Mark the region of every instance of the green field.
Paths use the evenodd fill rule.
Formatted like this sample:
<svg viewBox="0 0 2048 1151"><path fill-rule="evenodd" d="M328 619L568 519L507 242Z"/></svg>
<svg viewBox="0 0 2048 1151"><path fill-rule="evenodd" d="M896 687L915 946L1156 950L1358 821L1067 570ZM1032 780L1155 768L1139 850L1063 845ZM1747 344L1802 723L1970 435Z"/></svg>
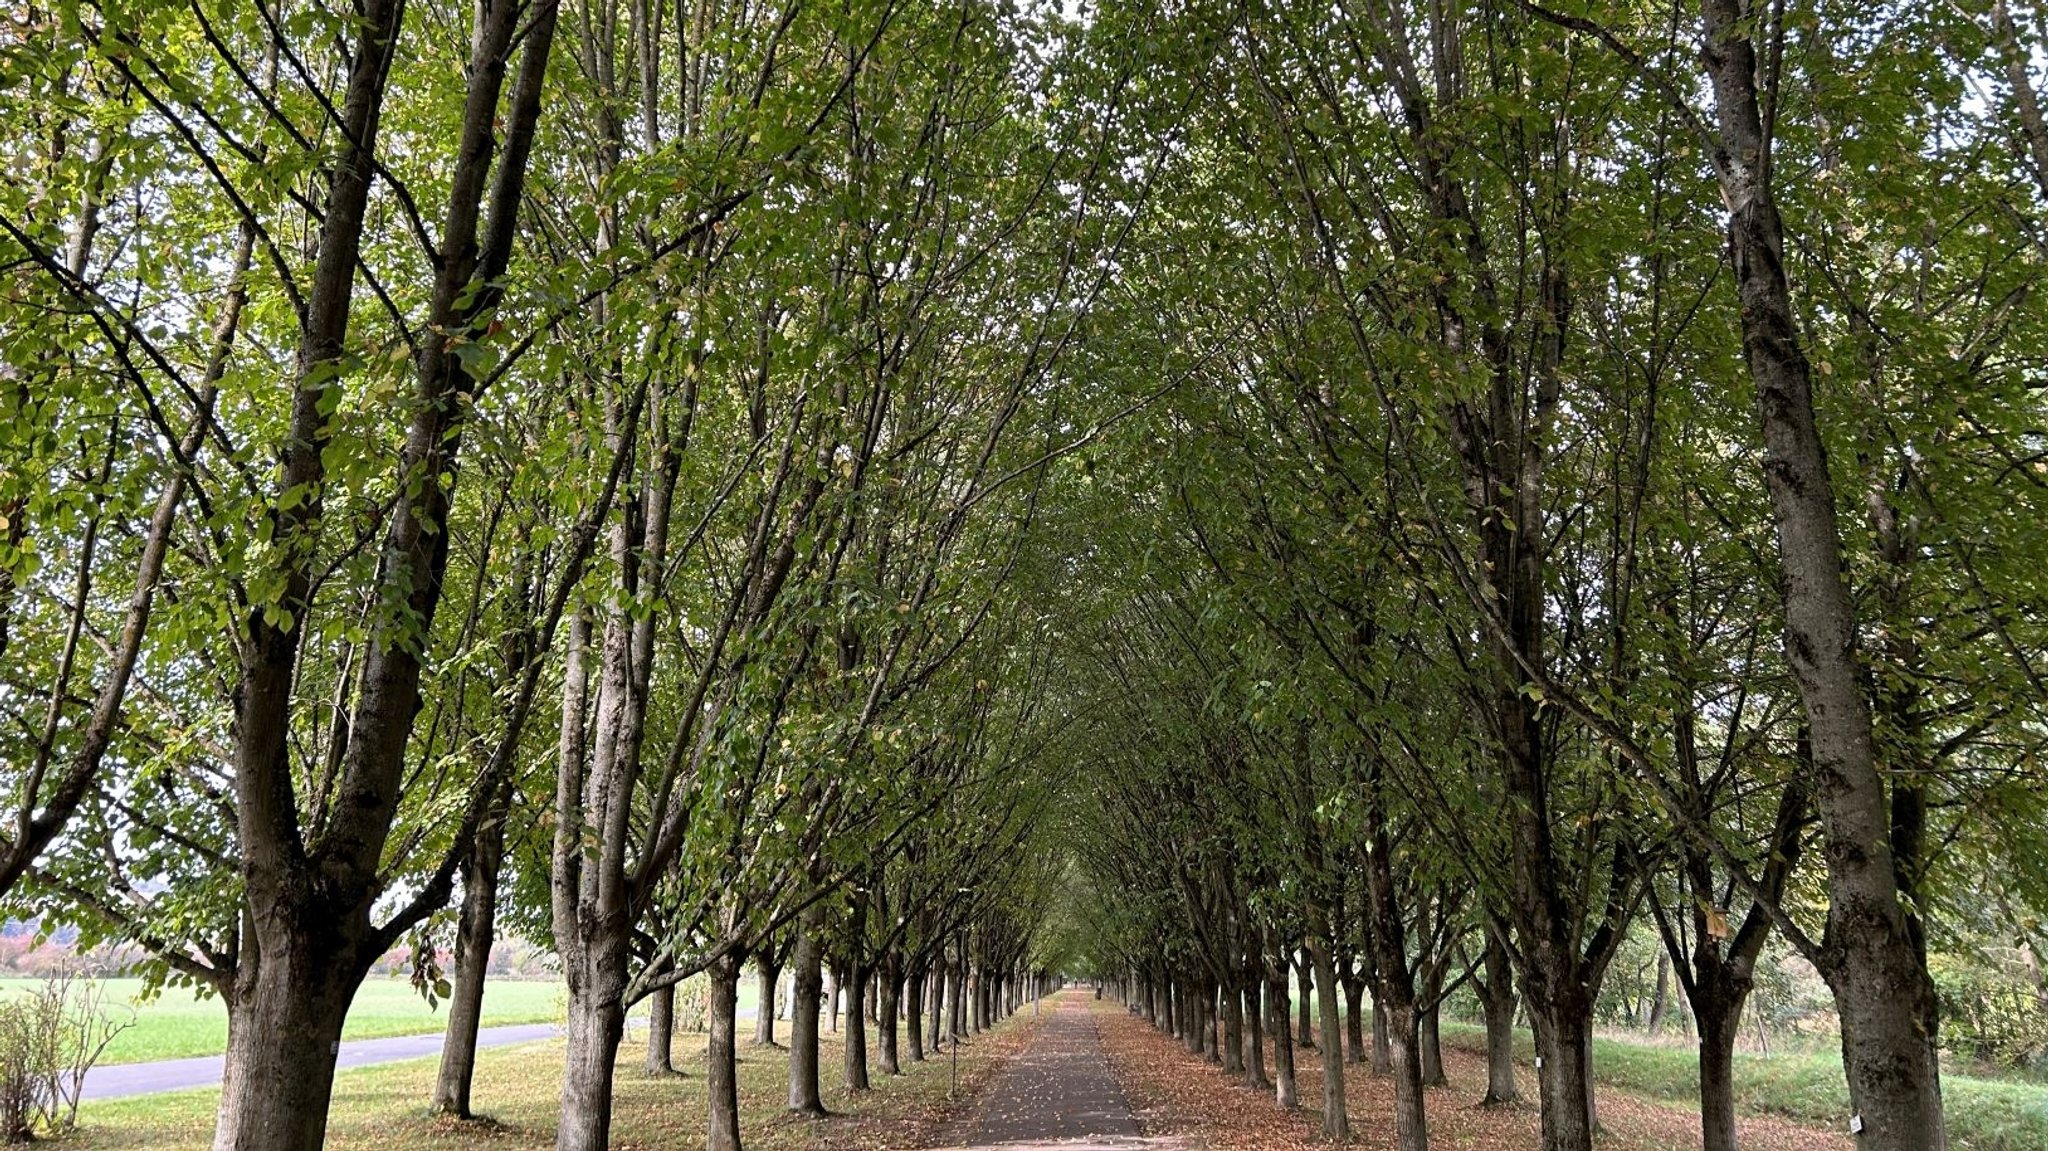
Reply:
<svg viewBox="0 0 2048 1151"><path fill-rule="evenodd" d="M104 979L107 1003L119 1016L134 1011L134 1024L115 1038L102 1063L131 1063L219 1054L226 1045L226 1011L218 998L196 999L188 989L169 989L152 1001L136 1003L143 986L140 979ZM357 993L344 1033L347 1038L372 1038L440 1031L445 1025L446 1005L431 1010L406 980L372 976ZM483 1021L486 1026L553 1021L558 1016L557 1000L564 992L557 981L487 981ZM36 985L37 979L0 979L0 995Z"/></svg>
<svg viewBox="0 0 2048 1151"><path fill-rule="evenodd" d="M2048 1146L2048 1086L1984 1079L1944 1072L1943 1091L1948 1132L1954 1151L2037 1151ZM1737 1111L1777 1114L1835 1129L1844 1124L1850 1107L1839 1055L1829 1053L1792 1053L1769 1056L1738 1052L1733 1063ZM1697 1054L1691 1046L1647 1044L1599 1037L1594 1042L1594 1075L1601 1084L1676 1103L1698 1102ZM1482 1027L1444 1021L1442 1035L1444 1044L1483 1053L1486 1033ZM1526 1030L1515 1033L1518 1058L1533 1059L1533 1045Z"/></svg>
<svg viewBox="0 0 2048 1151"><path fill-rule="evenodd" d="M493 1121L463 1124L430 1116L424 1104L432 1090L436 1061L417 1059L345 1071L337 1075L326 1141L327 1151L386 1151L391 1147L426 1146L445 1151L551 1151L555 1143L563 1054L562 1040L552 1040L480 1051L474 1089L475 1106ZM949 1097L954 1067L945 1058L907 1065L903 1077L875 1075L874 1090L855 1096L844 1091L837 1073L842 1051L836 1034L820 1036L823 1098L835 1117L824 1121L792 1119L784 1109L788 1079L786 1051L745 1046L738 1057L739 1094L745 1146L755 1151L807 1151L821 1143L832 1148L931 1145L919 1137L898 1138L960 1106ZM640 1070L641 1050L631 1036L620 1051L612 1130L614 1148L701 1147L705 1141L705 1045L702 1036L678 1035L674 1054L680 1074L656 1077ZM85 1103L80 1112L81 1129L62 1144L77 1151L206 1151L211 1142L219 1089L199 1089ZM965 1044L957 1059L963 1098L970 1099L1004 1045L993 1037L1025 1032L1036 1020L1028 1010ZM510 986L554 989L552 982Z"/></svg>

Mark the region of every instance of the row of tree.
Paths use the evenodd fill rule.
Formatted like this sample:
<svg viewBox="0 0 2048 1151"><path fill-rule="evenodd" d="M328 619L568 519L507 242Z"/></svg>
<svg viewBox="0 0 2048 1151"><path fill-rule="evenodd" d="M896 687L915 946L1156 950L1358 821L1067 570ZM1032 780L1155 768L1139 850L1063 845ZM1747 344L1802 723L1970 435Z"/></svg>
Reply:
<svg viewBox="0 0 2048 1151"><path fill-rule="evenodd" d="M159 978L222 996L232 1021L218 1148L319 1147L347 1004L378 957L411 942L430 993L451 931L456 1039L475 1027L478 978L500 924L553 947L571 995L560 1146L603 1148L626 1011L704 973L712 986L712 1146L736 1147L731 1008L748 958L794 968L795 1107L813 1109L819 969L895 1008L1053 968L1037 940L1087 937L1095 963L1193 1034L1212 1008L1250 1075L1290 973L1308 972L1333 1049L1341 998L1381 1004L1405 1147L1423 1145L1431 1021L1453 986L1480 988L1496 1026L1496 1094L1517 993L1535 1026L1547 1150L1590 1147L1593 1007L1630 922L1654 922L1700 1027L1705 1141L1731 1145L1727 1052L1767 934L1805 954L1833 990L1854 1117L1868 1148L1943 1147L1934 951L1987 932L2039 947L2048 463L2038 282L2048 258L2048 149L2035 78L2042 19L1992 5L1534 3L1120 4L1068 13L990 3L438 0L34 3L0 29L0 656L10 817L0 833L0 890L11 905L145 948ZM1325 1124L1342 1133L1341 1060L1325 1059ZM443 1107L467 1106L459 1058L439 1087ZM868 1072L862 1027L847 1036L849 1084Z"/></svg>
<svg viewBox="0 0 2048 1151"><path fill-rule="evenodd" d="M795 971L791 1108L817 1113L820 966L847 992L846 1083L867 1087L864 988L877 989L881 1069L898 1070L898 1004L931 1005L909 1054L1016 1005L1056 874L1033 836L1057 783L1025 769L1049 735L1047 625L1019 599L1046 561L1034 552L1050 461L1084 433L1053 387L1126 221L1117 98L1061 98L1075 26L1002 6L521 0L29 5L4 24L0 287L0 700L10 817L0 837L0 890L13 906L147 949L152 976L225 1001L230 1043L214 1145L222 1151L321 1146L342 1025L363 976L395 946L412 946L423 992L449 1001L451 1037L435 1103L466 1116L485 966L502 927L552 945L569 990L559 1147L604 1148L626 1012L652 1000L655 1066L667 1066L674 987L702 973L711 985L711 1147L739 1147L733 1052L736 985L749 958Z"/></svg>
<svg viewBox="0 0 2048 1151"><path fill-rule="evenodd" d="M1340 1004L1372 988L1405 1151L1428 1145L1422 1089L1441 1076L1435 1018L1454 987L1485 1004L1495 1100L1514 1094L1507 1040L1518 997L1534 1029L1545 1151L1584 1151L1597 1129L1589 1040L1602 984L1632 925L1653 926L1698 1026L1703 1145L1735 1147L1731 1051L1766 938L1785 939L1830 986L1859 1146L1943 1148L1939 1002L1929 952L2039 943L2047 595L2039 517L2048 500L2040 286L2048 174L2035 75L2040 15L1977 6L1695 5L1338 3L1306 11L1216 10L1188 21L1187 115L1173 173L1104 318L1129 344L1102 370L1189 380L1105 447L1093 477L1132 513L1089 560L1104 597L1077 638L1074 692L1085 704L1096 851L1081 850L1097 926L1090 956L1138 1008L1291 1104L1289 978L1314 991L1325 1053L1342 1049ZM1323 1060L1325 1132L1346 1133L1342 1059Z"/></svg>

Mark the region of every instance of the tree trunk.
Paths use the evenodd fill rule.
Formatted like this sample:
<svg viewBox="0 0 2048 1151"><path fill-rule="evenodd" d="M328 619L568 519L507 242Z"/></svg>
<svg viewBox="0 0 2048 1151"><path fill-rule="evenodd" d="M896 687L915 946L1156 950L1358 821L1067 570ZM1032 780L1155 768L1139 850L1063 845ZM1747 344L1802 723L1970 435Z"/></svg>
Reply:
<svg viewBox="0 0 2048 1151"><path fill-rule="evenodd" d="M1513 1024L1517 1006L1510 958L1494 927L1489 925L1485 931L1486 945L1483 961L1485 978L1479 989L1487 1036L1488 1087L1481 1105L1507 1104L1519 1099L1513 1056Z"/></svg>
<svg viewBox="0 0 2048 1151"><path fill-rule="evenodd" d="M1427 1151L1428 1137L1421 1069L1417 1038L1417 1014L1411 1001L1404 1002L1396 992L1384 1013L1389 1035L1390 1071L1394 1081L1396 1139L1400 1151Z"/></svg>
<svg viewBox="0 0 2048 1151"><path fill-rule="evenodd" d="M904 1000L905 1034L908 1044L909 1061L916 1064L926 1059L924 1039L924 1007L926 995L927 968L920 964L910 975Z"/></svg>
<svg viewBox="0 0 2048 1151"><path fill-rule="evenodd" d="M278 1151L320 1148L323 1144L340 1033L359 977L351 978L347 971L325 969L315 949L297 949L296 964L273 952L247 965L255 977L238 977L235 1000L229 1005L229 1042L213 1144L214 1151Z"/></svg>
<svg viewBox="0 0 2048 1151"><path fill-rule="evenodd" d="M862 1092L870 1089L868 1069L866 1035L867 1020L864 1000L867 983L866 973L856 967L849 970L845 985L846 995L843 1036L843 1067L845 1086L849 1092Z"/></svg>
<svg viewBox="0 0 2048 1151"><path fill-rule="evenodd" d="M949 983L949 1002L947 1010L947 1023L950 1041L957 1042L966 1037L967 1020L965 1000L968 988L968 972L964 957L956 960L952 967Z"/></svg>
<svg viewBox="0 0 2048 1151"><path fill-rule="evenodd" d="M1661 1033L1668 1009L1670 974L1670 956L1660 949L1657 958L1655 985L1653 996L1650 1002L1645 1021L1645 1029L1652 1037Z"/></svg>
<svg viewBox="0 0 2048 1151"><path fill-rule="evenodd" d="M1531 1016L1535 1026L1537 1052L1542 1063L1538 1074L1544 1151L1585 1151L1592 1146L1593 1125L1590 1110L1591 1085L1588 1059L1590 1036L1587 1013L1573 1003L1547 1003L1539 1008L1537 998L1531 997Z"/></svg>
<svg viewBox="0 0 2048 1151"><path fill-rule="evenodd" d="M741 1151L737 1083L737 999L742 963L739 956L728 956L712 964L707 970L710 982L709 1008L709 1034L706 1075L708 1099L707 1151Z"/></svg>
<svg viewBox="0 0 2048 1151"><path fill-rule="evenodd" d="M1244 1016L1243 1059L1247 1084L1256 1090L1264 1091L1271 1087L1264 1060L1263 993L1264 981L1254 970L1243 984Z"/></svg>
<svg viewBox="0 0 2048 1151"><path fill-rule="evenodd" d="M1242 1057L1244 1030L1244 1021L1242 1015L1242 996L1234 985L1226 983L1220 987L1221 1019L1221 1060L1225 1073L1235 1076L1243 1076L1247 1067Z"/></svg>
<svg viewBox="0 0 2048 1151"><path fill-rule="evenodd" d="M754 1040L757 1045L777 1047L775 1037L776 998L782 967L780 962L771 963L757 958L759 986Z"/></svg>
<svg viewBox="0 0 2048 1151"><path fill-rule="evenodd" d="M819 1075L819 1034L823 976L818 932L822 925L822 905L816 904L801 913L791 962L792 968L788 1110L808 1116L821 1117L827 1113L821 1099Z"/></svg>
<svg viewBox="0 0 2048 1151"><path fill-rule="evenodd" d="M1326 1137L1341 1141L1348 1139L1349 1132L1344 1082L1342 1022L1339 1016L1339 991L1329 946L1318 934L1310 944L1322 1043L1324 1098L1322 1131Z"/></svg>
<svg viewBox="0 0 2048 1151"><path fill-rule="evenodd" d="M1376 995L1372 1009L1371 1074L1376 1076L1390 1074L1392 1069L1390 1026L1386 1011L1380 999Z"/></svg>
<svg viewBox="0 0 2048 1151"><path fill-rule="evenodd" d="M675 990L673 984L656 990L649 998L648 1037L644 1067L649 1075L664 1075L673 1073L673 1046Z"/></svg>
<svg viewBox="0 0 2048 1151"><path fill-rule="evenodd" d="M1732 1066L1735 1043L1740 1024L1741 1000L1737 1000L1735 1013L1711 1009L1699 1011L1696 1017L1699 1025L1698 1059L1699 1065L1700 1115L1704 1151L1736 1151L1735 1103Z"/></svg>
<svg viewBox="0 0 2048 1151"><path fill-rule="evenodd" d="M1312 1018L1312 1007L1314 1000L1313 965L1305 948L1297 966L1300 987L1296 1044L1302 1050L1314 1050L1316 1046Z"/></svg>
<svg viewBox="0 0 2048 1151"><path fill-rule="evenodd" d="M1441 1002L1420 1013L1419 1019L1419 1046L1422 1082L1426 1087L1448 1087L1449 1082L1443 1063L1440 1036Z"/></svg>
<svg viewBox="0 0 2048 1151"><path fill-rule="evenodd" d="M1288 965L1283 953L1277 962L1268 968L1268 1009L1273 1045L1274 1078L1276 1101L1283 1109L1292 1110L1299 1106L1290 1015Z"/></svg>
<svg viewBox="0 0 2048 1151"><path fill-rule="evenodd" d="M1756 388L1765 453L1763 469L1772 504L1784 581L1785 649L1807 718L1829 881L1829 914L1819 966L1836 998L1846 1079L1864 1151L1945 1151L1947 1144L1940 1087L1934 990L1907 919L1889 842L1891 821L1856 644L1857 612L1846 585L1834 489L1814 409L1810 363L1802 346L1784 262L1784 234L1773 192L1770 141L1763 124L1749 14L1739 0L1701 0L1704 70L1713 87L1719 140L1713 158L1728 213L1729 254L1737 279L1744 352Z"/></svg>
<svg viewBox="0 0 2048 1151"><path fill-rule="evenodd" d="M607 979L605 988L594 988L580 995L572 981L565 1061L556 1147L558 1151L605 1151L608 1143L616 1052L622 1040L625 1015L619 995L624 986L623 962L615 983Z"/></svg>
<svg viewBox="0 0 2048 1151"><path fill-rule="evenodd" d="M1361 978L1340 978L1345 1004L1346 1059L1353 1064L1366 1062L1367 1056L1364 1034L1364 1005L1365 981ZM1384 1074L1384 1069L1380 1058L1383 1048L1379 1034L1381 1030L1379 1022L1376 1017L1372 1074Z"/></svg>
<svg viewBox="0 0 2048 1151"><path fill-rule="evenodd" d="M1393 1078L1396 1138L1400 1151L1427 1151L1428 1138L1418 1045L1415 985L1407 950L1406 931L1393 874L1394 858L1377 761L1367 763L1366 808L1371 847L1365 858L1367 936L1372 950L1370 966L1374 982L1375 1064L1383 1036L1388 1054L1388 1068Z"/></svg>
<svg viewBox="0 0 2048 1151"><path fill-rule="evenodd" d="M458 922L453 993L449 1001L447 1025L432 1105L435 1112L471 1119L471 1093L484 987L494 935L497 886L503 857L504 805L494 805L493 815L478 830L470 857L464 868L464 896Z"/></svg>
<svg viewBox="0 0 2048 1151"><path fill-rule="evenodd" d="M885 957L876 985L880 994L880 1002L877 1007L878 1047L882 1072L886 1075L894 1076L902 1074L898 1053L898 1019L904 980L896 971L899 960L893 953Z"/></svg>

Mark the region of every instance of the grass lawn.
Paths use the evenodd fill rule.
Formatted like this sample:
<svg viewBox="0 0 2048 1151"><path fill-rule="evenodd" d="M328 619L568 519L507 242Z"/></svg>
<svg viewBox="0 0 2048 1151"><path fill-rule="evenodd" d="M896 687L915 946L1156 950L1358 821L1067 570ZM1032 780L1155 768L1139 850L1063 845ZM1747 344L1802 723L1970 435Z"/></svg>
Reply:
<svg viewBox="0 0 2048 1151"><path fill-rule="evenodd" d="M2048 1086L1967 1077L1944 1072L1943 1091L1950 1146L1956 1151L2040 1151L2048 1146ZM1738 1052L1733 1063L1737 1111L1781 1115L1839 1130L1845 1127L1850 1107L1839 1054L1787 1054L1768 1056ZM1697 1102L1697 1057L1694 1049L1596 1037L1594 1045L1595 1077L1600 1083L1650 1097L1679 1102ZM1482 1027L1444 1022L1442 1038L1446 1046L1484 1052L1485 1034ZM1534 1048L1527 1032L1517 1031L1517 1058L1532 1060Z"/></svg>
<svg viewBox="0 0 2048 1151"><path fill-rule="evenodd" d="M148 1003L133 1003L143 985L139 979L104 979L107 1005L120 1015L133 1008L136 1022L113 1041L102 1063L128 1063L219 1054L226 1048L226 1012L218 998L196 999L188 989L169 989ZM406 980L373 975L359 990L346 1025L346 1038L370 1038L440 1031L445 1026L446 1004L431 1010ZM563 990L556 981L487 981L484 1004L484 1025L548 1022L558 1017L556 1002ZM38 983L33 979L0 979L0 996Z"/></svg>
<svg viewBox="0 0 2048 1151"><path fill-rule="evenodd" d="M416 1060L342 1072L337 1076L326 1145L332 1151L389 1151L393 1147L429 1145L441 1151L504 1151L553 1148L563 1050L560 1039L480 1052L474 1091L475 1106L490 1122L460 1123L426 1114L436 1063ZM786 1115L787 1053L742 1043L739 1082L744 1142L758 1151L816 1151L820 1149L921 1145L911 1132L936 1123L948 1113L949 1064L941 1060L907 1065L910 1074L890 1079L873 1070L875 1090L854 1101L838 1087L841 1050L836 1036L827 1034L820 1046L825 1103L837 1115L822 1121L801 1121ZM622 1047L615 1102L612 1147L617 1151L703 1146L705 1132L704 1039L679 1034L674 1052L680 1075L649 1077L640 1068L641 1046L630 1042ZM66 1144L78 1151L204 1151L209 1148L218 1091L204 1089L83 1104L79 1131ZM1000 1056L1027 1034L1033 1017L1029 1010L964 1046L959 1061L963 1098L969 1098Z"/></svg>

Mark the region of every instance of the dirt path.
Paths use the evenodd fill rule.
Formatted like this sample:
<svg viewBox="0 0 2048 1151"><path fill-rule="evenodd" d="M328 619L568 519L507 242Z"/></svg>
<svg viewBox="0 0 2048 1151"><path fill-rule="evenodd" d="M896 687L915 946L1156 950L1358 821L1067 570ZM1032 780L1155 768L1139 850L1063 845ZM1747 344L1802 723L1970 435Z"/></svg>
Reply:
<svg viewBox="0 0 2048 1151"><path fill-rule="evenodd" d="M1088 1009L1093 993L1075 988L1046 1000L1053 1013L1038 1029L1029 1047L1006 1063L987 1086L977 1107L954 1132L949 1146L978 1149L1060 1148L1066 1151L1104 1151L1127 1148L1181 1148L1186 1143L1144 1139L1120 1088L1110 1073L1093 1012Z"/></svg>

